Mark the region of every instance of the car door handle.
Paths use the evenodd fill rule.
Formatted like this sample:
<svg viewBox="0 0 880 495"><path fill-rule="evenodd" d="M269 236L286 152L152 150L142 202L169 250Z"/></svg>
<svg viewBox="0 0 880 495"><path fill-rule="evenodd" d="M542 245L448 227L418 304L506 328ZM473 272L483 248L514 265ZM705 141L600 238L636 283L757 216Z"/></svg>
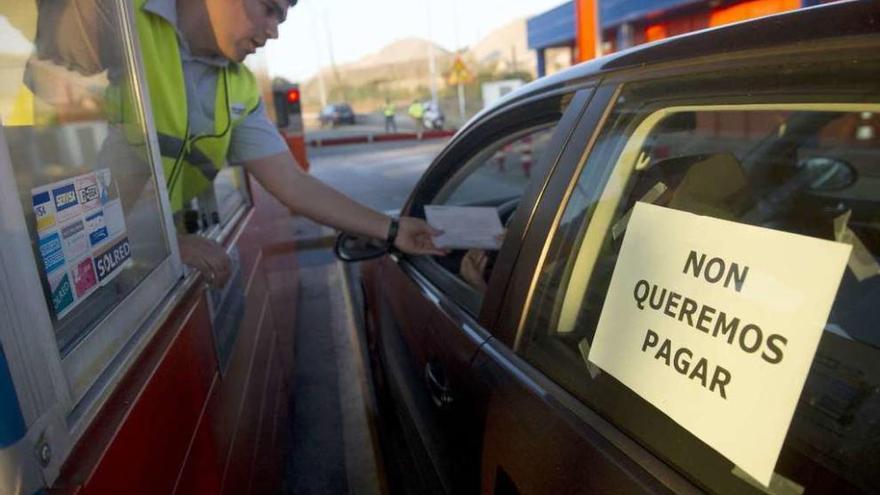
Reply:
<svg viewBox="0 0 880 495"><path fill-rule="evenodd" d="M441 367L435 363L429 361L425 367L425 378L432 400L437 407L441 409L450 409L454 401L454 397L451 389Z"/></svg>

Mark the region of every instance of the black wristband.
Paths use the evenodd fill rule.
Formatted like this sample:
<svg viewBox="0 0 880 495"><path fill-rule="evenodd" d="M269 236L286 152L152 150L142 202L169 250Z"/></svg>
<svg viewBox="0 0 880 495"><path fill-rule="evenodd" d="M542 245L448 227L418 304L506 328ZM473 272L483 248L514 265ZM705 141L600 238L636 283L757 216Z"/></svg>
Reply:
<svg viewBox="0 0 880 495"><path fill-rule="evenodd" d="M385 241L385 245L386 249L390 250L394 250L394 244L398 233L399 227L399 220L395 218L391 218L391 220L388 231Z"/></svg>

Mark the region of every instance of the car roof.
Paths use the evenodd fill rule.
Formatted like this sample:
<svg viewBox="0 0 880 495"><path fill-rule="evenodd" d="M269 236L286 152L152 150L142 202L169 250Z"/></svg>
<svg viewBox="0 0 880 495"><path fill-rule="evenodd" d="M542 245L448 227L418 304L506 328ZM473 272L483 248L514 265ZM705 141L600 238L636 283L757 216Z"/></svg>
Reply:
<svg viewBox="0 0 880 495"><path fill-rule="evenodd" d="M880 34L880 2L872 0L852 0L795 10L789 12L685 34L659 41L641 45L585 62L549 76L540 78L506 95L492 106L480 112L468 124L474 123L484 115L508 103L559 88L603 73L636 67L641 67L688 59L770 48L780 46L812 43L828 39Z"/></svg>

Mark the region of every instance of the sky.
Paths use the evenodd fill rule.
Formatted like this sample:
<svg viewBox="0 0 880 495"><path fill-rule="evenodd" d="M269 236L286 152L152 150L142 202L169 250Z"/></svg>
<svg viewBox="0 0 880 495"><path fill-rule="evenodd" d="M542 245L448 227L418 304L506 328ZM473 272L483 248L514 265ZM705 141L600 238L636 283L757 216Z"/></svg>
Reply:
<svg viewBox="0 0 880 495"><path fill-rule="evenodd" d="M432 40L449 51L474 44L492 31L519 17L527 17L544 12L567 1L565 0L299 0L298 4L288 12L288 20L280 26L279 39L270 41L264 48L271 76L282 76L294 82L303 81L316 73L319 67L329 67L331 56L337 64L352 62L395 41L410 37L419 37Z"/></svg>

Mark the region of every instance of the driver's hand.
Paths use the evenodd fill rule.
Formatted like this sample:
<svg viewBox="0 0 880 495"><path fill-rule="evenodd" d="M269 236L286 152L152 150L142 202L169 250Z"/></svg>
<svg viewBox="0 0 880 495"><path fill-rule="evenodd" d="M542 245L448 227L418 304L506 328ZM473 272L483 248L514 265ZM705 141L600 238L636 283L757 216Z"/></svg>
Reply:
<svg viewBox="0 0 880 495"><path fill-rule="evenodd" d="M472 249L467 251L461 262L460 269L460 275L467 283L480 292L485 292L487 288L487 284L484 276L488 260L488 256L486 251L478 249Z"/></svg>
<svg viewBox="0 0 880 495"><path fill-rule="evenodd" d="M198 235L187 234L178 236L179 247L181 258L184 264L200 271L205 278L208 284L215 288L223 287L228 280L231 272L231 261L223 246L214 241Z"/></svg>
<svg viewBox="0 0 880 495"><path fill-rule="evenodd" d="M411 217L401 217L399 220L399 229L394 243L396 248L405 253L418 255L423 254L445 256L448 252L435 246L432 238L442 234L443 232L430 226L427 222L419 218Z"/></svg>

